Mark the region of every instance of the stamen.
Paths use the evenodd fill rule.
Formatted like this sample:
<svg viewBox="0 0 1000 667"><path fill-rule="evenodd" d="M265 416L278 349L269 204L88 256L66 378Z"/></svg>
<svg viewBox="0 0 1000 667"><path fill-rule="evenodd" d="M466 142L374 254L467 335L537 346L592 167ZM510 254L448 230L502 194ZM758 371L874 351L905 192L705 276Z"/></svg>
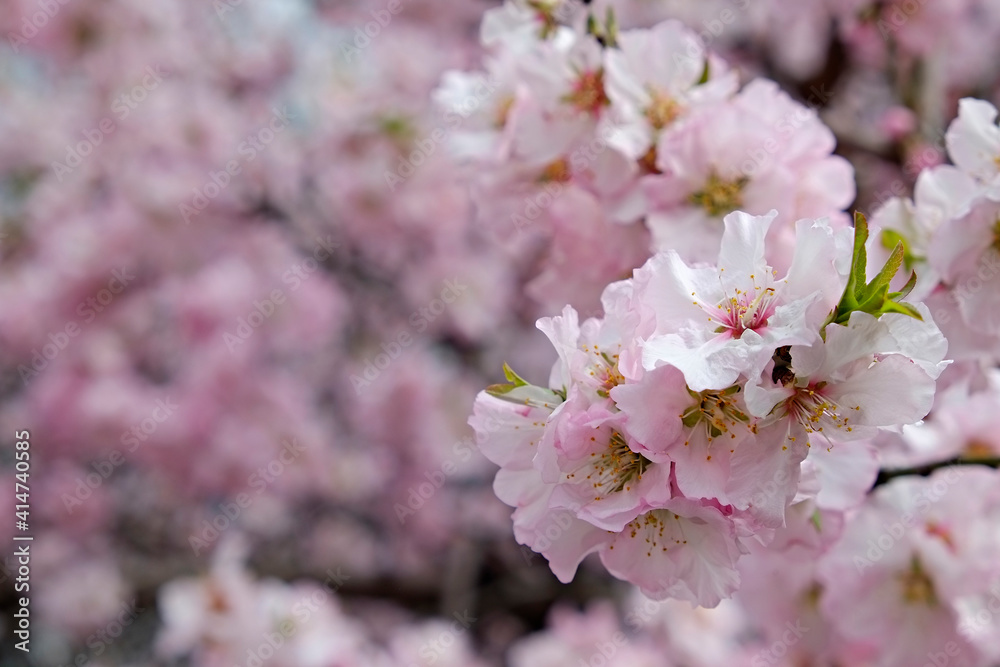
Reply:
<svg viewBox="0 0 1000 667"><path fill-rule="evenodd" d="M738 384L723 390L708 390L698 393L689 390L690 394L697 402L685 411L681 416L683 426L693 429L699 424L703 424L706 431L709 444L716 438L729 433L732 440L736 435L730 431L741 427L745 428L750 420L749 416L737 407L736 395L740 390Z"/></svg>
<svg viewBox="0 0 1000 667"><path fill-rule="evenodd" d="M673 123L680 114L682 109L678 103L668 96L650 89L651 102L645 111L645 116L653 128L658 131Z"/></svg>
<svg viewBox="0 0 1000 667"><path fill-rule="evenodd" d="M929 606L936 605L937 600L933 582L923 569L918 557L914 555L908 570L898 576L901 582L903 600L909 604L925 604Z"/></svg>
<svg viewBox="0 0 1000 667"><path fill-rule="evenodd" d="M742 190L749 180L746 176L742 176L732 181L724 181L713 171L710 175L704 188L691 196L692 203L703 207L710 216L720 217L742 207Z"/></svg>
<svg viewBox="0 0 1000 667"><path fill-rule="evenodd" d="M494 125L497 129L501 129L505 127L509 118L510 112L514 105L516 100L513 95L509 95L501 100L497 107L494 121Z"/></svg>
<svg viewBox="0 0 1000 667"><path fill-rule="evenodd" d="M677 515L665 510L654 510L638 517L624 527L622 534L632 539L641 538L647 545L647 557L651 557L654 551L666 552L673 548L687 544L683 523Z"/></svg>
<svg viewBox="0 0 1000 667"><path fill-rule="evenodd" d="M556 182L563 183L568 182L571 178L571 172L569 162L564 158L560 158L546 165L538 179L539 182L544 183Z"/></svg>
<svg viewBox="0 0 1000 667"><path fill-rule="evenodd" d="M852 432L853 428L849 423L850 417L841 415L847 414L845 410L833 400L823 395L822 390L827 383L820 383L812 386L798 388L795 394L785 402L787 414L800 423L808 433L822 432L825 426ZM855 410L860 410L860 406L851 406Z"/></svg>
<svg viewBox="0 0 1000 667"><path fill-rule="evenodd" d="M610 100L607 96L604 85L604 73L602 68L598 70L583 72L575 83L573 91L566 96L565 101L571 104L579 110L597 116L602 107L610 105Z"/></svg>
<svg viewBox="0 0 1000 667"><path fill-rule="evenodd" d="M586 346L583 347L584 351L588 351L595 356L595 360L588 374L596 379L600 386L596 393L604 398L609 398L609 393L614 387L624 383L625 379L618 367L619 353L610 354L600 350L595 344L592 350L588 350Z"/></svg>
<svg viewBox="0 0 1000 667"><path fill-rule="evenodd" d="M740 338L746 330L755 330L766 326L769 318L774 313L775 307L774 301L776 292L774 288L757 285L755 275L750 275L753 286L752 291L744 292L736 288L735 295L725 298L721 303L717 304L715 311L706 309L710 316L711 321L719 322L719 326L715 329L716 333L730 332L734 338Z"/></svg>
<svg viewBox="0 0 1000 667"><path fill-rule="evenodd" d="M606 451L588 460L589 473L586 477L596 494L594 500L599 500L613 493L631 490L632 481L641 481L643 475L651 462L640 454L632 451L623 437L618 431L612 430ZM571 479L576 474L570 474Z"/></svg>

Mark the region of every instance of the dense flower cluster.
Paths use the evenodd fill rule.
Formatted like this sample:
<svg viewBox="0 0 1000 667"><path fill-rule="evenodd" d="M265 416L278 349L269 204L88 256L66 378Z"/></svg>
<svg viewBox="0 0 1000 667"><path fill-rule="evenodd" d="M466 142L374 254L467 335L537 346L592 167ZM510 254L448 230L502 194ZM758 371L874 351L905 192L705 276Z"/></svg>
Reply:
<svg viewBox="0 0 1000 667"><path fill-rule="evenodd" d="M522 249L542 234L552 246L529 292L552 304L562 300L587 309L594 304L594 281L609 282L641 263L650 249L676 249L686 260L712 260L718 252L723 216L737 209L760 215L777 208L780 214L770 233L771 260L777 265L789 251L796 219L827 217L836 228L847 226L846 208L856 196L852 168L844 158L832 155L834 136L813 111L792 99L773 82L757 79L740 88L737 73L706 49L695 33L674 20L645 29L618 31L611 13L606 25L581 29L582 8L512 2L486 13L482 38L489 55L484 72L448 72L435 96L445 114L465 113L470 94L481 89L484 97L453 137L452 148L476 166L471 181L479 221L497 240ZM561 25L554 16L567 13L570 25Z"/></svg>
<svg viewBox="0 0 1000 667"><path fill-rule="evenodd" d="M980 664L997 658L988 585L1000 575L997 473L971 465L939 471L926 480L904 476L869 494L881 466L901 468L958 458L968 465L1000 455L983 410L995 410L1000 311L1000 134L995 107L981 100L963 99L945 140L953 165L935 165L919 173L913 200L895 196L848 230L841 211L854 197L850 167L832 155L832 135L816 118L761 79L738 88L724 64L695 47L696 37L674 22L624 32L591 19L584 30L574 25L528 30L514 20L487 44L501 61L546 59L552 72L562 54L588 53L571 68L576 78L553 103L538 106L542 91L523 84L511 98L490 147L473 153L479 167L473 183L494 208L479 205L496 222L503 195L533 187L555 199L581 189L604 213L610 237L620 232L610 224L643 221L651 233L653 256L624 280L610 282L601 297L602 313L584 320L572 306L537 323L559 355L546 386L535 386L505 366L507 382L479 393L471 420L484 454L500 467L493 488L512 507L515 539L545 556L555 576L568 583L587 554L597 553L605 569L655 599L674 598L713 608L732 596L769 614L761 581L798 571L786 597L825 628L790 654L849 664L912 665L940 651L956 664ZM557 137L603 138L601 157L620 165L606 171L578 159ZM625 201L607 183L624 178L630 190ZM586 258L561 254L563 265L589 268ZM563 226L552 224L552 245L558 248ZM536 162L518 146L548 153ZM527 225L515 212L510 218L516 229ZM516 183L494 177L514 172ZM548 122L546 132L523 136Z"/></svg>
<svg viewBox="0 0 1000 667"><path fill-rule="evenodd" d="M813 461L826 492L837 498L863 493L878 462L867 449L868 465L849 451L881 430L919 422L932 408L936 379L945 367L946 342L923 305L910 312L840 312L841 294L852 288L851 243L823 221L798 221L796 251L784 276L767 264L767 234L776 214L758 217L739 212L727 216L717 265L690 267L672 250L654 255L631 279L610 285L604 295L605 317L580 322L573 308L538 323L560 355L547 389L532 386L508 370L510 382L481 393L471 423L478 430L483 453L501 466L494 488L500 498L515 507L515 535L547 557L559 578L569 580L583 556L597 550L609 571L636 584L648 595L677 597L712 607L738 588L737 562L749 538L769 543L774 529L784 525L786 508L799 494L800 468L813 447L828 454ZM562 535L552 540L545 528L560 525ZM845 449L851 471L838 470ZM839 479L837 473L856 472L859 479Z"/></svg>

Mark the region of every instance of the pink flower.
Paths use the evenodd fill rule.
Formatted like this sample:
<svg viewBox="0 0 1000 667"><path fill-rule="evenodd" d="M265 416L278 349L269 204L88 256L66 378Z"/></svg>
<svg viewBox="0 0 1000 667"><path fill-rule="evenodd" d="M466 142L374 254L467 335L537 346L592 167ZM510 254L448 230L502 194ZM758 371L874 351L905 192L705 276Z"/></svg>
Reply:
<svg viewBox="0 0 1000 667"><path fill-rule="evenodd" d="M799 221L791 267L782 279L768 263L766 237L777 212L771 211L768 215L755 217L738 211L726 216L717 268L689 266L672 250L650 261L641 271L650 273L639 298L649 304L657 325L643 345L643 364L648 370L665 363L681 369L691 390L722 389L730 385L763 357L770 358L776 348L787 345L811 345L817 338L824 319L838 301L846 283L845 253L849 239L844 233L834 233L826 222Z"/></svg>
<svg viewBox="0 0 1000 667"><path fill-rule="evenodd" d="M927 261L936 231L955 218L965 215L978 194L980 187L975 180L956 167L943 165L921 171L915 184L913 200L893 197L877 210L870 221L874 231L869 241L869 268L876 270L881 267L898 241L902 240L905 245L905 270L898 273L892 284L893 290L902 288L912 272L916 272L917 282L908 298L920 300L930 294L940 281L940 275L934 264Z"/></svg>
<svg viewBox="0 0 1000 667"><path fill-rule="evenodd" d="M694 113L696 108L726 99L736 92L738 83L734 72L730 72L722 62L708 56L702 43L695 34L676 21L664 21L648 29L629 30L620 36L617 49L608 49L605 54L608 93L620 118L616 125L617 134L616 143L631 159L640 160L655 147L660 133L673 131L677 125ZM701 78L707 70L710 79L702 84Z"/></svg>
<svg viewBox="0 0 1000 667"><path fill-rule="evenodd" d="M639 516L624 528L601 553L602 562L612 574L636 584L646 596L656 599L671 597L689 601L700 606L713 607L736 591L741 581L735 564L745 550L738 537L735 525L721 508L683 498L675 498L662 508Z"/></svg>
<svg viewBox="0 0 1000 667"><path fill-rule="evenodd" d="M875 435L876 429L917 422L931 409L935 388L934 381L944 368L945 341L923 306L923 323L906 315L890 313L877 318L863 312L854 312L846 325L832 325L826 328L826 342L809 347L791 346L789 374L778 377L770 363L765 373L756 375L747 385L746 401L750 412L781 429L787 429L787 442L792 443L808 438L811 443L861 439Z"/></svg>
<svg viewBox="0 0 1000 667"><path fill-rule="evenodd" d="M946 139L949 155L957 166L983 184L992 198L1000 198L1000 130L997 126L997 108L988 102L971 98L963 98L959 104L959 115L948 128Z"/></svg>
<svg viewBox="0 0 1000 667"><path fill-rule="evenodd" d="M984 197L975 201L967 213L942 225L936 232L929 252L931 265L940 273L943 282L951 287L952 296L967 327L973 331L994 336L1000 334L1000 203Z"/></svg>
<svg viewBox="0 0 1000 667"><path fill-rule="evenodd" d="M775 208L780 212L778 223L771 228L768 261L780 269L784 269L794 243L791 226L797 219L828 217L840 227L845 221L842 211L854 198L853 168L842 158L831 155L835 142L832 132L821 123L814 112L793 101L772 82L756 79L730 100L701 111L681 131L662 135L657 150L657 165L663 174L646 178L645 189L652 207L647 221L658 249L673 248L688 261L711 261L718 252L722 229L718 222L735 209L760 216Z"/></svg>
<svg viewBox="0 0 1000 667"><path fill-rule="evenodd" d="M923 663L931 653L938 653L950 645L957 648L958 664L981 664L977 651L959 631L957 605L965 596L982 594L983 583L997 574L995 522L1000 501L996 471L972 466L963 468L939 470L926 479L911 477L898 479L879 489L846 527L843 537L821 561L819 571L824 590L820 603L824 614L846 638L878 648L880 665L903 667Z"/></svg>

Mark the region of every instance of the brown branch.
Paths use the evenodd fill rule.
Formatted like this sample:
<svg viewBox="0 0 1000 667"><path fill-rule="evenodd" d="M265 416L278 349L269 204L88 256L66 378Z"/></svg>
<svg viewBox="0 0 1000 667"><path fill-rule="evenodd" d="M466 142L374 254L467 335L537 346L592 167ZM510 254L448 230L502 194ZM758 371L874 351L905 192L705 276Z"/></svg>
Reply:
<svg viewBox="0 0 1000 667"><path fill-rule="evenodd" d="M957 465L981 465L994 468L1000 468L1000 457L968 458L956 457L948 460L907 468L881 469L873 485L874 488L884 484L895 478L903 476L927 476L939 469Z"/></svg>

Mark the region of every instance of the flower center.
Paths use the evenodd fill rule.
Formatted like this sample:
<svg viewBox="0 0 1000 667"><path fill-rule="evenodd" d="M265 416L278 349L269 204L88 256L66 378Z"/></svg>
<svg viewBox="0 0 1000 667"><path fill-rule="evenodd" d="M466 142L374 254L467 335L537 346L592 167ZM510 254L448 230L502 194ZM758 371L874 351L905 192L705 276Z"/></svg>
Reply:
<svg viewBox="0 0 1000 667"><path fill-rule="evenodd" d="M746 427L750 420L748 416L738 406L737 395L741 389L737 384L723 390L706 390L699 393L688 390L696 402L681 415L682 422L685 427L693 429L699 424L703 424L706 430L709 442L738 427ZM730 433L732 438L736 437L735 433Z"/></svg>
<svg viewBox="0 0 1000 667"><path fill-rule="evenodd" d="M823 432L824 427L832 427L850 432L854 429L849 423L850 416L844 416L847 412L844 408L828 397L823 395L822 390L826 385L825 381L815 385L797 388L796 393L785 402L787 414L800 423L808 433ZM853 406L852 410L859 411L861 406Z"/></svg>
<svg viewBox="0 0 1000 667"><path fill-rule="evenodd" d="M933 583L923 568L918 558L915 554L911 561L910 568L898 576L902 587L902 595L905 602L909 604L916 604L935 605L937 601Z"/></svg>
<svg viewBox="0 0 1000 667"><path fill-rule="evenodd" d="M652 144L644 155L638 159L638 165L646 172L652 174L659 174L664 173L657 167L657 148L655 143Z"/></svg>
<svg viewBox="0 0 1000 667"><path fill-rule="evenodd" d="M802 597L805 605L812 609L817 609L823 592L823 586L818 582L814 582L805 592Z"/></svg>
<svg viewBox="0 0 1000 667"><path fill-rule="evenodd" d="M582 349L595 357L588 374L595 379L598 384L597 394L604 398L609 398L609 392L616 386L625 383L625 379L618 367L619 353L610 354L604 351L602 352L596 344L591 347L584 345Z"/></svg>
<svg viewBox="0 0 1000 667"><path fill-rule="evenodd" d="M972 440L967 445L962 454L962 458L969 460L989 459L995 457L996 453L993 447L988 443L977 440Z"/></svg>
<svg viewBox="0 0 1000 667"><path fill-rule="evenodd" d="M1000 217L998 217L993 226L992 233L993 231L993 238L991 246L996 252L1000 253Z"/></svg>
<svg viewBox="0 0 1000 667"><path fill-rule="evenodd" d="M775 288L758 286L754 283L753 289L749 291L735 290L735 295L716 305L717 312L709 311L709 317L720 324L715 333L729 332L733 338L740 338L746 330L755 330L766 326L769 318L775 312ZM751 279L756 280L752 274Z"/></svg>
<svg viewBox="0 0 1000 667"><path fill-rule="evenodd" d="M508 95L500 101L496 109L496 112L494 120L494 125L497 129L501 129L505 127L509 118L510 112L514 105L516 100L513 95Z"/></svg>
<svg viewBox="0 0 1000 667"><path fill-rule="evenodd" d="M606 94L604 84L604 74L603 69L599 69L582 73L575 83L573 91L567 95L566 100L579 110L597 116L600 112L601 108L610 104L610 101Z"/></svg>
<svg viewBox="0 0 1000 667"><path fill-rule="evenodd" d="M731 181L724 180L712 171L704 188L691 196L692 203L704 208L708 214L714 217L720 217L742 207L742 190L747 183L749 179L743 176Z"/></svg>
<svg viewBox="0 0 1000 667"><path fill-rule="evenodd" d="M640 481L651 462L640 454L632 451L623 437L618 431L612 430L606 450L601 453L595 452L590 454L592 458L586 479L595 491L595 500L599 500L613 493L631 490L631 483ZM571 473L568 477L574 478L576 473Z"/></svg>
<svg viewBox="0 0 1000 667"><path fill-rule="evenodd" d="M667 510L653 510L638 517L624 527L622 535L633 539L640 538L644 540L647 546L647 556L652 556L653 551L666 552L671 548L687 544L685 537L682 523L679 516Z"/></svg>
<svg viewBox="0 0 1000 667"><path fill-rule="evenodd" d="M568 182L571 178L570 167L568 161L564 158L560 158L545 166L538 178L538 182L545 183L556 182L563 183Z"/></svg>
<svg viewBox="0 0 1000 667"><path fill-rule="evenodd" d="M651 90L650 95L652 99L650 104L645 111L645 116L652 127L656 130L661 130L671 124L681 114L681 107L678 103L668 96Z"/></svg>

